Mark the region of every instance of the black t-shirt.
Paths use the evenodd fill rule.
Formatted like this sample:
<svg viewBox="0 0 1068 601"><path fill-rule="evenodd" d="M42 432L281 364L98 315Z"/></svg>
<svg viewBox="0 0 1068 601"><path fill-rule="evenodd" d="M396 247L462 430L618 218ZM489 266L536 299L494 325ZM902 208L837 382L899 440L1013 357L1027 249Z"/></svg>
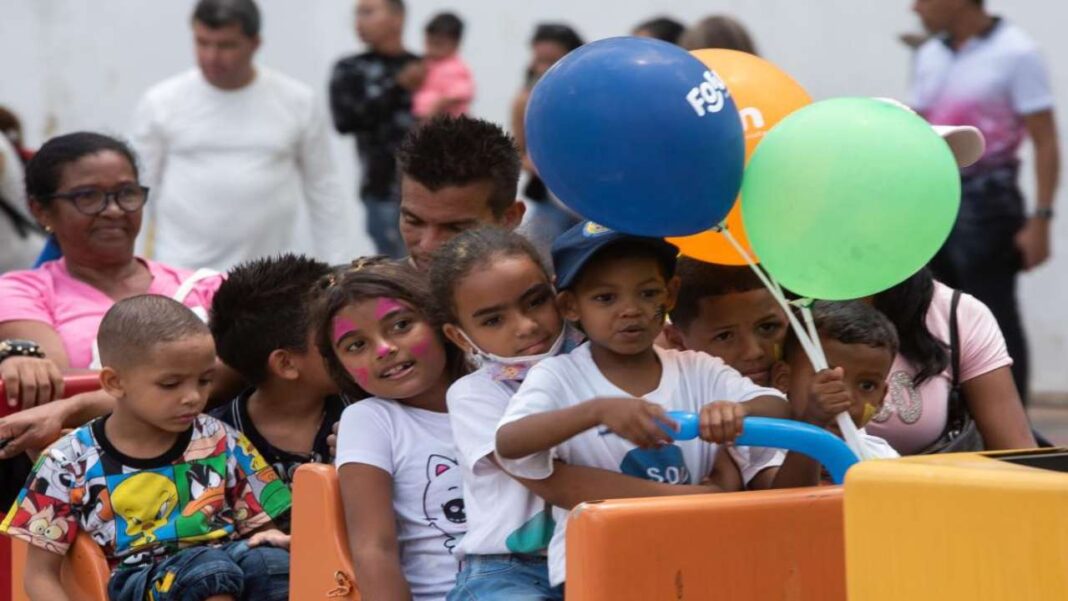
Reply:
<svg viewBox="0 0 1068 601"><path fill-rule="evenodd" d="M395 152L400 143L416 122L412 112L412 93L396 83L396 76L409 63L419 60L418 56L405 52L399 55L386 55L375 52L368 52L342 59L334 65L329 88L331 112L336 129L343 134L354 133L361 167L361 197L373 197L379 200L395 200L396 190Z"/></svg>
<svg viewBox="0 0 1068 601"><path fill-rule="evenodd" d="M328 396L325 402L322 422L316 435L311 453L296 453L274 447L264 438L256 428L248 413L249 398L255 389L250 388L231 401L211 411L210 415L230 425L245 435L264 458L275 470L286 485L291 488L294 473L299 466L306 463L329 463L333 460L327 444L327 438L331 433L333 425L339 421L342 412L349 403L340 396Z"/></svg>

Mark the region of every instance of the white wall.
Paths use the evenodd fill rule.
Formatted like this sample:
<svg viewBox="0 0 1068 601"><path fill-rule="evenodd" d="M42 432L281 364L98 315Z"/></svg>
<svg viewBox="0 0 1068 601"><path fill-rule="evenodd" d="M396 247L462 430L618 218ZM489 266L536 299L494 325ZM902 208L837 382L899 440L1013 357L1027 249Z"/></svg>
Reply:
<svg viewBox="0 0 1068 601"><path fill-rule="evenodd" d="M475 73L480 93L472 111L480 116L505 123L509 103L520 82L527 55L526 43L535 21L567 20L589 40L625 33L639 21L664 12L687 22L714 12L732 13L750 26L762 54L792 74L817 98L847 95L905 96L910 52L896 40L897 33L919 29L906 0L600 0L455 0L409 0L408 43L421 49L421 29L430 14L443 9L456 10L466 19L468 29L464 52ZM31 146L54 134L84 128L123 133L140 93L153 82L192 65L191 38L187 24L192 0L0 0L0 102L21 114ZM324 91L330 67L335 59L358 48L352 29L353 0L260 0L265 22L260 61ZM1023 280L1022 296L1033 349L1034 386L1037 390L1068 392L1068 369L1063 369L1068 333L1064 310L1068 287L1068 207L1061 198L1063 213L1055 223L1055 259ZM1068 4L1049 0L987 0L994 13L1003 11L1039 41L1046 53L1060 100L1061 138L1068 141L1068 67L1059 59L1068 55L1068 38L1060 34L1068 17ZM356 178L351 140L339 138L334 142L350 191ZM1034 189L1028 163L1024 184L1027 191Z"/></svg>

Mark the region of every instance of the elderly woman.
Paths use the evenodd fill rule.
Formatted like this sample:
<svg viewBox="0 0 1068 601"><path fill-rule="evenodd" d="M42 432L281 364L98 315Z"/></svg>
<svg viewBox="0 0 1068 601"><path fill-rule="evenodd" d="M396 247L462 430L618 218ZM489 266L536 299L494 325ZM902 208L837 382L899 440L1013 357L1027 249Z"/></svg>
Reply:
<svg viewBox="0 0 1068 601"><path fill-rule="evenodd" d="M56 238L65 256L33 270L10 272L0 276L0 374L5 385L9 406L27 408L50 401L62 395L62 370L93 367L96 331L105 312L118 300L145 293L168 295L201 312L208 307L222 277L180 269L136 257L133 250L149 190L139 184L136 157L124 143L102 134L80 132L53 138L40 149L26 167L26 190L32 212L40 224ZM0 427L0 440L14 435ZM63 412L74 412L74 407L63 407ZM59 408L47 415L59 415Z"/></svg>

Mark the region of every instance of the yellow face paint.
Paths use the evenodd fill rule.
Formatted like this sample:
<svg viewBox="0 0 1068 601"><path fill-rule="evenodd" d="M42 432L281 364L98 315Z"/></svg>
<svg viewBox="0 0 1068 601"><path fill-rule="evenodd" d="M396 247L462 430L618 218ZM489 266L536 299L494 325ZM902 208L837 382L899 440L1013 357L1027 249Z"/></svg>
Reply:
<svg viewBox="0 0 1068 601"><path fill-rule="evenodd" d="M782 360L783 354L782 349L782 345L776 342L773 346L773 356L775 361L778 361Z"/></svg>
<svg viewBox="0 0 1068 601"><path fill-rule="evenodd" d="M859 427L864 427L874 416L878 412L878 408L874 406L869 403L866 403L863 412L861 422Z"/></svg>

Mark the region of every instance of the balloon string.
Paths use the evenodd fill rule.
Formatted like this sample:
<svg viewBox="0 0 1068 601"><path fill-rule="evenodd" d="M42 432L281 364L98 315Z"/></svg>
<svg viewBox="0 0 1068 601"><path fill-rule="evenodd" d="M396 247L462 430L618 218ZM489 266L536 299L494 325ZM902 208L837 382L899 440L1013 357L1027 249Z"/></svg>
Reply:
<svg viewBox="0 0 1068 601"><path fill-rule="evenodd" d="M819 343L819 336L818 331L815 325L811 309L813 299L803 299L798 304L809 335L813 343L813 347L818 356L817 359L822 368L829 368L829 364L823 351L822 347Z"/></svg>
<svg viewBox="0 0 1068 601"><path fill-rule="evenodd" d="M824 354L810 309L811 300L807 299L801 305L801 313L808 327L803 326L797 319L778 282L764 271L731 233L725 224L721 224L718 230L746 262L769 291L780 306L784 310L798 340L814 368L817 372L830 367ZM847 412L843 412L834 417L845 442L861 461L869 458L862 448L856 426Z"/></svg>

